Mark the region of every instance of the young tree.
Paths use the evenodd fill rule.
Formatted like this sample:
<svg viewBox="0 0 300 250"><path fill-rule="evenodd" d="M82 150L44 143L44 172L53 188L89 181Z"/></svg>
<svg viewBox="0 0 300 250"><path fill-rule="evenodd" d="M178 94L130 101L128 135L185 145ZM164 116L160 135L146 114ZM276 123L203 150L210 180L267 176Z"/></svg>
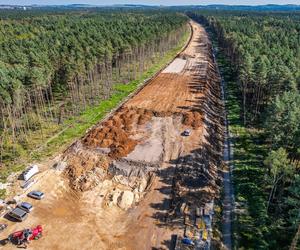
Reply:
<svg viewBox="0 0 300 250"><path fill-rule="evenodd" d="M273 198L275 198L276 193L276 189L279 184L284 182L287 178L291 177L295 170L294 166L291 164L287 154L286 150L282 148L277 149L279 150L274 151L272 150L268 155L264 162L265 164L269 169L271 180L271 189L269 195L267 206L267 211Z"/></svg>

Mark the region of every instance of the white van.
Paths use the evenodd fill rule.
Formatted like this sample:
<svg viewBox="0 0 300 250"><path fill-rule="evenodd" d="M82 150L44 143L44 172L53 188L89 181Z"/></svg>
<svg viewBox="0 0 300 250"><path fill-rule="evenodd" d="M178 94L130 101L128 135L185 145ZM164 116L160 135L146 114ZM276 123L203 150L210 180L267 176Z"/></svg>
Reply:
<svg viewBox="0 0 300 250"><path fill-rule="evenodd" d="M37 165L33 165L29 167L22 173L23 179L25 181L27 181L33 176L39 172L38 166Z"/></svg>

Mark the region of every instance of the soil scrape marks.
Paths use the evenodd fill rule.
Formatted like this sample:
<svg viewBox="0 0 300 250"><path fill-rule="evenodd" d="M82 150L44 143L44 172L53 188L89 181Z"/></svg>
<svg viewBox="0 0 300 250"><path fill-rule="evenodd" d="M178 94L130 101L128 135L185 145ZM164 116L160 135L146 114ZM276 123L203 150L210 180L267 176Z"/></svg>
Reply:
<svg viewBox="0 0 300 250"><path fill-rule="evenodd" d="M150 121L154 114L150 111L145 109L130 109L126 107L122 107L116 112L114 116L110 118L88 133L83 140L84 146L91 147L107 148L110 149L108 154L112 159L124 157L125 156L132 151L137 144L138 140L131 138L135 135L134 131L140 126Z"/></svg>
<svg viewBox="0 0 300 250"><path fill-rule="evenodd" d="M103 155L96 154L92 151L84 150L81 147L80 142L73 145L72 150L67 152L66 156L64 160L69 163L64 171L66 176L69 181L69 184L72 189L78 191L85 191L89 190L98 185L100 181L106 177L106 171L108 168L109 162L107 158Z"/></svg>
<svg viewBox="0 0 300 250"><path fill-rule="evenodd" d="M109 118L93 127L84 137L73 144L64 154L62 158L66 165L61 175L57 174L51 191L43 203L35 203L40 212L29 218L30 223L38 222L47 226L47 236L33 245L38 249L139 249L168 249L172 234L183 235L183 233L191 231L186 224L195 221L192 215L197 207L201 207L206 211L212 211L213 199L219 195L219 184L218 171L220 167L219 156L222 130L221 107L219 101L219 82L212 57L210 42L205 31L199 24L191 22L194 32L190 43L170 68L153 79ZM71 208L76 207L81 212L75 215L76 219L70 221L62 216ZM50 209L58 207L55 212L59 217L59 221L50 213L44 214L44 203ZM207 244L212 236L211 222L207 215L205 229L209 231ZM185 128L191 131L190 136L181 136ZM35 187L43 190L43 186Z"/></svg>
<svg viewBox="0 0 300 250"><path fill-rule="evenodd" d="M124 157L131 153L134 149L142 140L137 139L138 132L142 133L142 126L151 121L152 117L160 117L177 116L182 117L181 121L183 125L194 128L198 128L201 127L202 121L202 117L199 111L178 112L164 111L157 111L141 108L135 108L126 106L121 108L111 117L106 121L100 124L86 135L82 141L84 146L92 148L104 148L108 149L108 156L113 159L116 159Z"/></svg>

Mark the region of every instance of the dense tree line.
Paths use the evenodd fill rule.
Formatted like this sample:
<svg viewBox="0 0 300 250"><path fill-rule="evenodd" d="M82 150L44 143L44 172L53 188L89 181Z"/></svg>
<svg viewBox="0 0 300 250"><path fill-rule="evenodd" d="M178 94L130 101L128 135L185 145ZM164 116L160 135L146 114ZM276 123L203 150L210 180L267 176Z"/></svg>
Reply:
<svg viewBox="0 0 300 250"><path fill-rule="evenodd" d="M185 16L174 13L154 11L145 12L139 11L103 11L57 12L53 11L47 12L21 12L3 14L0 27L0 131L1 135L0 146L0 162L12 160L15 156L9 153L11 150L16 151L16 145L26 144L28 131L39 131L43 137L43 124L60 123L65 119L79 113L87 107L109 97L114 83L126 83L137 78L152 65L154 58L162 56L169 50L177 46L180 39L187 29Z"/></svg>
<svg viewBox="0 0 300 250"><path fill-rule="evenodd" d="M222 47L226 48L225 53L229 56L231 61L234 66L239 78L239 86L241 90L243 99L243 118L245 124L250 124L259 119L261 114L276 95L280 94L284 91L296 90L299 86L300 82L300 50L299 46L300 42L300 14L288 15L264 15L260 13L251 15L242 14L238 15L227 13L226 15L210 17L208 21L212 28L216 32Z"/></svg>
<svg viewBox="0 0 300 250"><path fill-rule="evenodd" d="M286 13L220 12L209 12L189 13L189 15L206 25L216 38L223 54L227 57L231 67L232 77L235 81L236 94L241 108L240 118L246 128L256 129L261 132L255 143L251 138L243 144L254 144L246 147L254 149L246 151L243 157L244 162L251 157L248 154L262 152L256 156L256 163L249 161L248 165L235 171L236 182L236 194L239 204L244 212L239 215L235 234L237 235L235 244L237 248L248 249L288 249L293 240L294 247L300 232L300 191L299 187L300 165L300 58L300 13ZM261 150L262 146L266 150Z"/></svg>

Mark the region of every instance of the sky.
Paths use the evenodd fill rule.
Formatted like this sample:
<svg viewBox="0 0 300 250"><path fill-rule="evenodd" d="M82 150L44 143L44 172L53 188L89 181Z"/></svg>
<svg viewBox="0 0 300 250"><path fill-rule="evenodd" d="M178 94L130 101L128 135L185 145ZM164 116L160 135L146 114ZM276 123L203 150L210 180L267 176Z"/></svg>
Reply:
<svg viewBox="0 0 300 250"><path fill-rule="evenodd" d="M275 4L300 4L300 0L185 0L187 1L181 0L0 0L0 4L19 5L29 5L33 4L46 5L56 5L77 3L86 4L101 5L124 4L136 4L159 5L186 5L195 4L199 5L216 4L220 4L243 5L252 5Z"/></svg>

